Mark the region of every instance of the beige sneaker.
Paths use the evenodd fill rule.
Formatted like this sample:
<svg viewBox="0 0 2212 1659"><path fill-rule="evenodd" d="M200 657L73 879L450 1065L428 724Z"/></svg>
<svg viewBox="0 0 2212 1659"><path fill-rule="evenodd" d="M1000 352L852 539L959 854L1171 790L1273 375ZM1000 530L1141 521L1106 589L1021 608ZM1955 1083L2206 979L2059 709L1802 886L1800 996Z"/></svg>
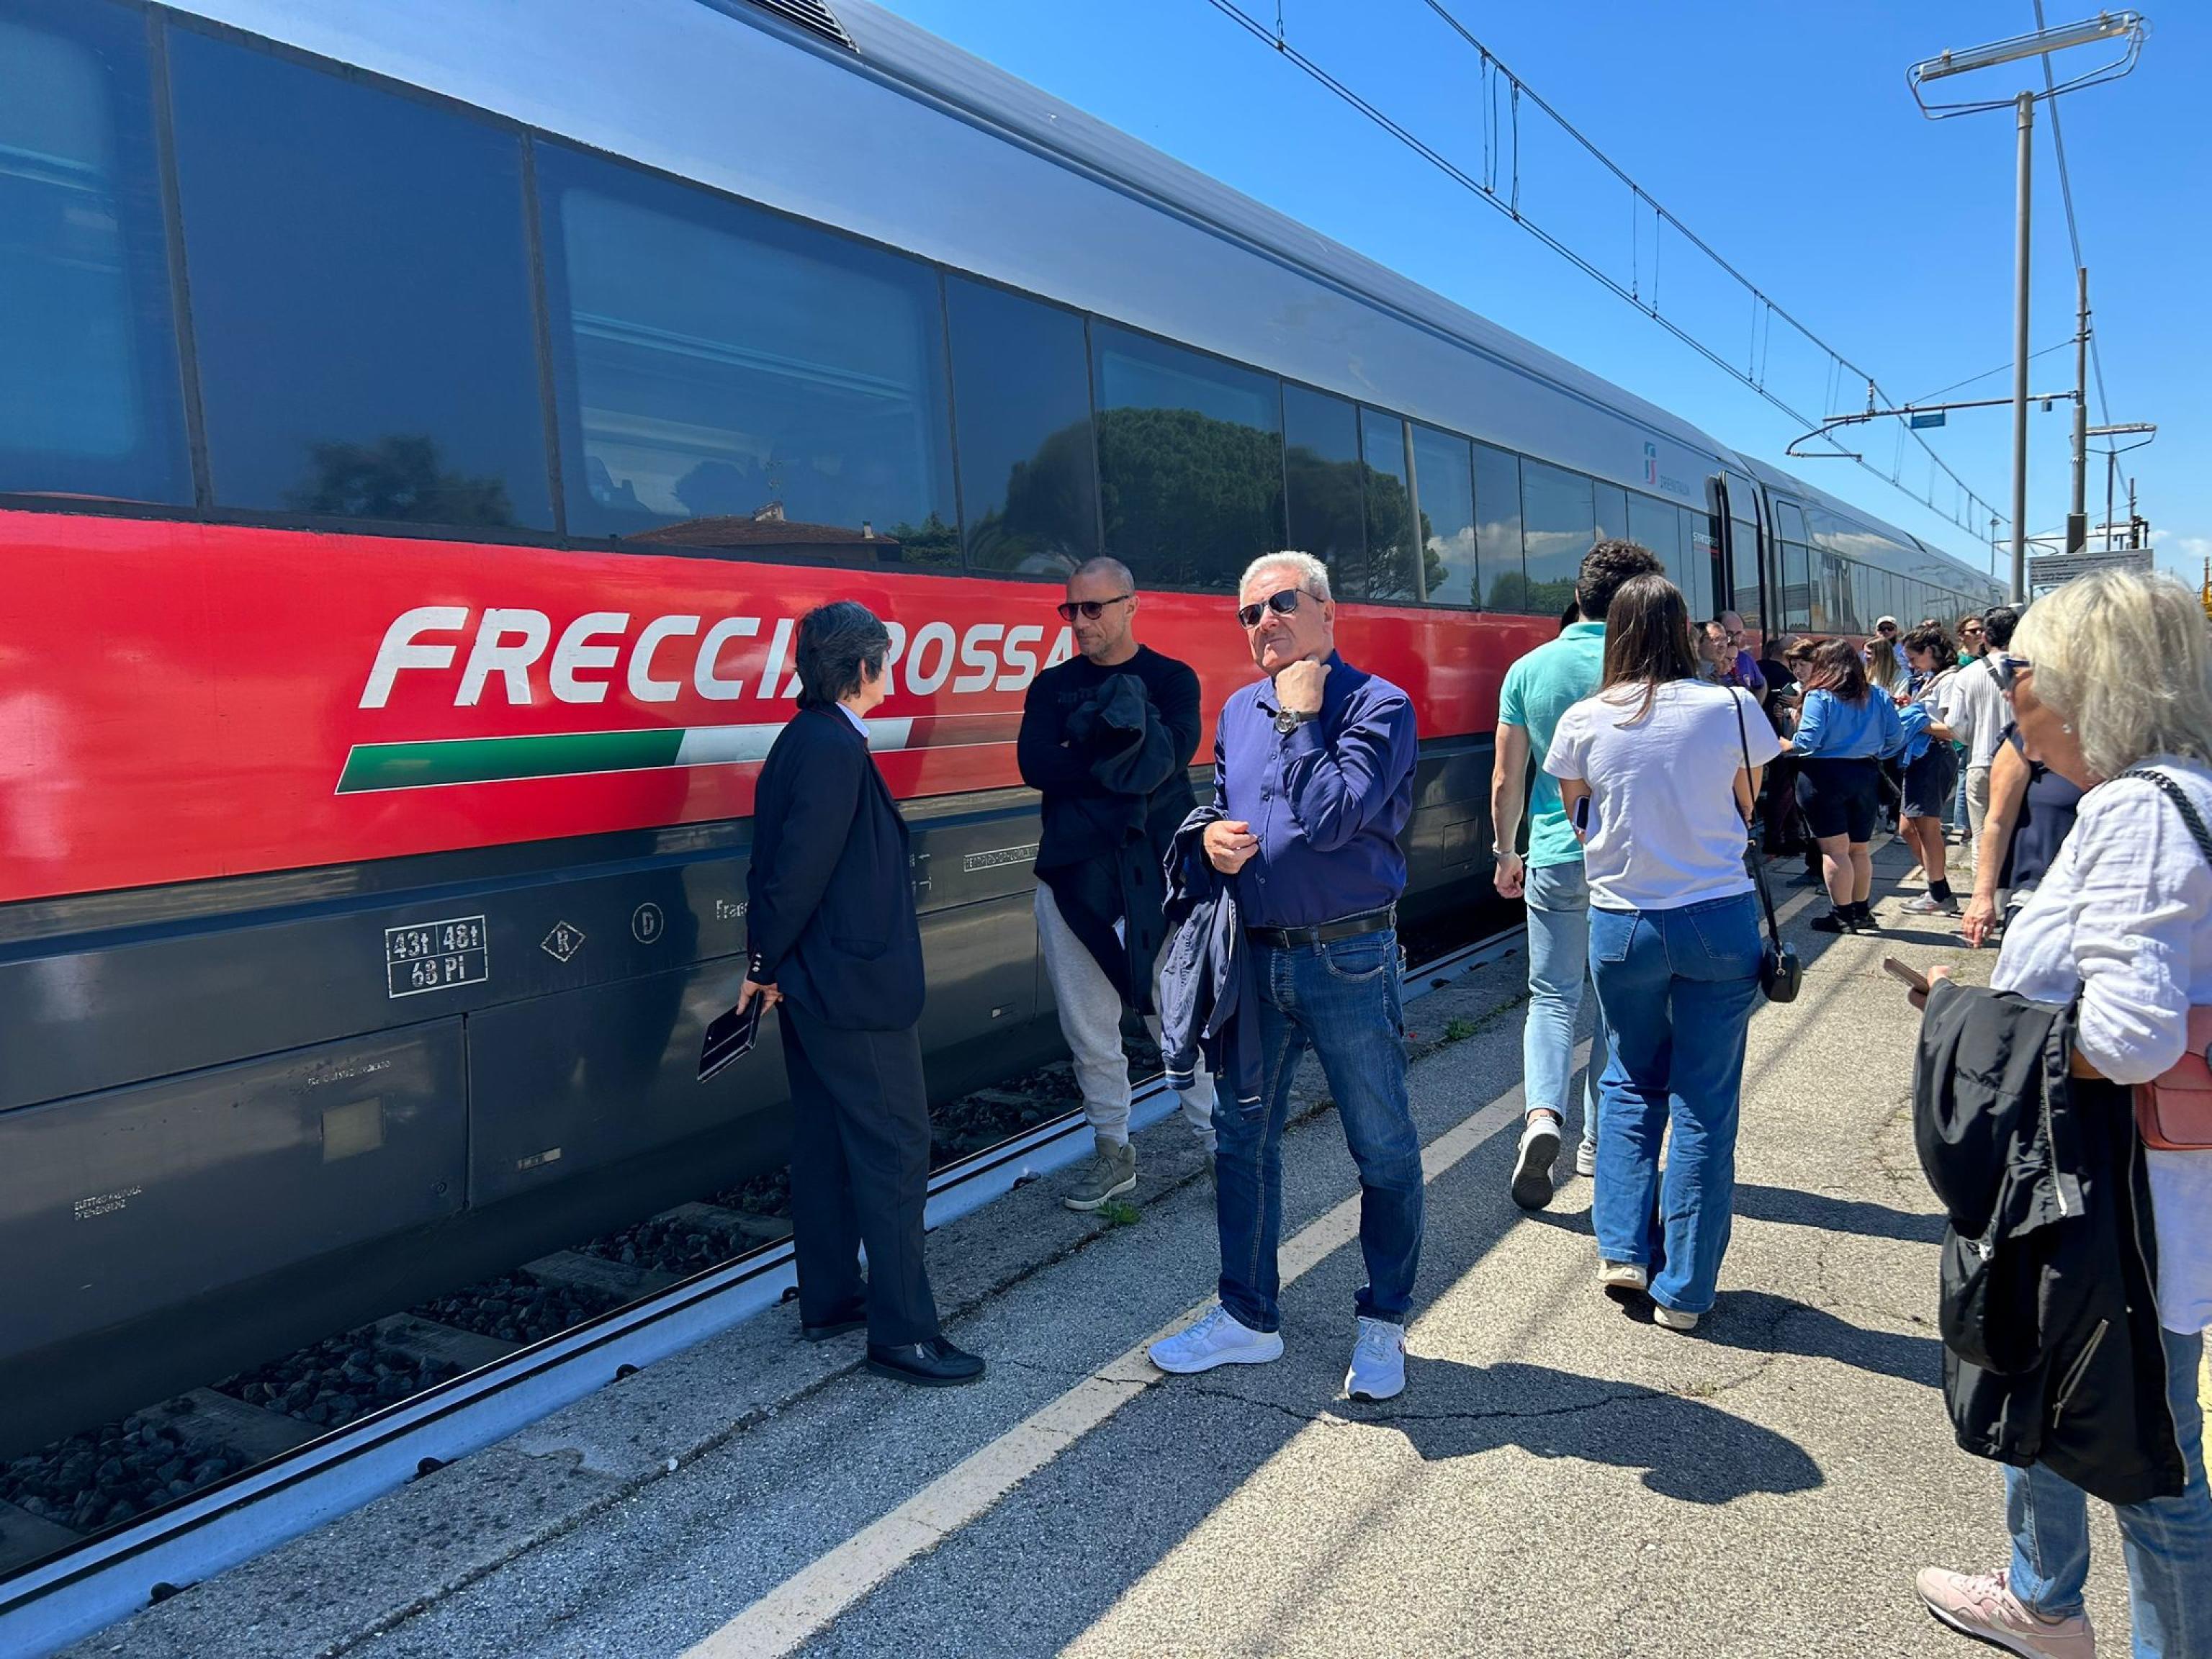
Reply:
<svg viewBox="0 0 2212 1659"><path fill-rule="evenodd" d="M1649 1270L1641 1263L1601 1261L1598 1273L1598 1284L1606 1291L1642 1291L1647 1288L1649 1282Z"/></svg>
<svg viewBox="0 0 2212 1659"><path fill-rule="evenodd" d="M1700 1316L1698 1313L1680 1311L1654 1302L1653 1307L1654 1323L1662 1328L1677 1332L1687 1332L1696 1328Z"/></svg>
<svg viewBox="0 0 2212 1659"><path fill-rule="evenodd" d="M2007 1568L1972 1576L1929 1567L1918 1573L1915 1588L1934 1617L1956 1631L2031 1659L2095 1659L2095 1638L2086 1613L2049 1620L2027 1609L2009 1589Z"/></svg>
<svg viewBox="0 0 2212 1659"><path fill-rule="evenodd" d="M1072 1210L1086 1212L1098 1211L1110 1200L1133 1191L1138 1182L1133 1148L1125 1142L1118 1146L1102 1144L1062 1202Z"/></svg>

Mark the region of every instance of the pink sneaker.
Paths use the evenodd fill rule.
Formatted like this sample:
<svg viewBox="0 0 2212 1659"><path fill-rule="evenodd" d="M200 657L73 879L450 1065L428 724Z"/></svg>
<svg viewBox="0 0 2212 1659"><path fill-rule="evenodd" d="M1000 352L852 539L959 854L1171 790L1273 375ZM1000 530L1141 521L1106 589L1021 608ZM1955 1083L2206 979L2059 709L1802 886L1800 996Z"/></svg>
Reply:
<svg viewBox="0 0 2212 1659"><path fill-rule="evenodd" d="M1933 1616L1956 1631L2031 1659L2095 1659L2095 1638L2086 1613L2057 1620L2046 1619L2027 1609L2008 1589L2007 1567L1972 1577L1934 1567L1920 1571L1915 1587Z"/></svg>

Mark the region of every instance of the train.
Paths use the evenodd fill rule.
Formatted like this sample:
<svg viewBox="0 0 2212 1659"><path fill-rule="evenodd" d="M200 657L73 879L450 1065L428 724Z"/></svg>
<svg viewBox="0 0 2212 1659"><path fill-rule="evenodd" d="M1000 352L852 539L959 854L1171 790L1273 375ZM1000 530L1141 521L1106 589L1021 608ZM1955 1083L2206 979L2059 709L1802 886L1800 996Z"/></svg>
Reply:
<svg viewBox="0 0 2212 1659"><path fill-rule="evenodd" d="M1293 546L1329 562L1346 655L1413 695L1422 737L1406 915L1416 926L1492 902L1487 787L1498 684L1510 660L1551 634L1593 538L1626 534L1655 548L1701 615L1733 606L1759 630L1862 631L1876 615L1956 617L2002 596L1966 566L860 0L0 0L0 1455L777 1164L787 1134L775 1042L702 1085L699 1038L742 980L747 817L759 761L791 708L795 619L831 596L863 599L893 630L892 686L870 741L908 814L931 990L921 1028L933 1093L948 1097L1059 1047L1030 910L1037 811L1013 760L1024 688L1073 647L1053 610L1071 562L1109 552L1136 573L1146 641L1194 665L1211 714L1255 672L1233 617L1235 579L1256 553Z"/></svg>

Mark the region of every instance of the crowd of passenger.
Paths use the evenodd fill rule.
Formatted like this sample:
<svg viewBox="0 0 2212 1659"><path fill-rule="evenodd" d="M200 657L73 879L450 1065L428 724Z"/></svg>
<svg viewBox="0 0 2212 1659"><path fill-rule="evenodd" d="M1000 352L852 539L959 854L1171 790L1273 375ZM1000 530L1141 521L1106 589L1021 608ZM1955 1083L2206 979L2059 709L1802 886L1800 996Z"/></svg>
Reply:
<svg viewBox="0 0 2212 1659"><path fill-rule="evenodd" d="M1808 926L1831 936L1877 933L1872 852L1887 830L1913 855L1905 915L1958 919L1962 944L2002 943L1990 989L1964 988L1940 967L1909 993L1925 1015L1915 1078L1918 1144L1948 1224L1942 1279L1946 1398L1960 1445L2006 1465L2010 1560L1986 1573L1923 1572L1919 1595L1946 1624L2024 1656L2088 1655L2087 1498L2112 1504L2127 1558L2137 1656L2212 1659L2212 1523L2197 1387L2212 1288L2212 655L2197 598L2171 580L2108 574L1947 626L1881 618L1867 641L1799 636L1769 658L1736 612L1698 620L1649 549L1611 539L1589 550L1559 635L1515 662L1502 684L1491 797L1496 890L1525 906L1529 992L1522 1036L1524 1111L1509 1189L1527 1210L1553 1203L1571 1119L1574 1173L1590 1178L1596 1288L1662 1329L1693 1334L1723 1297L1748 1026L1759 999L1795 996L1796 963L1766 887L1766 863L1802 858L1826 902ZM1074 569L1060 607L1079 653L1031 683L1018 742L1022 775L1042 798L1036 903L1040 943L1095 1145L1063 1201L1097 1211L1137 1188L1124 1013L1146 1019L1212 1178L1220 1257L1217 1301L1149 1354L1177 1375L1280 1357L1281 1146L1298 1061L1317 1055L1359 1176L1362 1260L1344 1395L1372 1403L1401 1395L1425 1228L1421 1146L1407 1089L1397 917L1419 746L1413 700L1341 655L1327 566L1285 550L1249 567L1236 611L1257 676L1228 698L1212 731L1212 798L1200 804L1188 777L1203 735L1196 674L1139 641L1136 584L1110 557ZM921 959L902 817L869 756L864 717L882 696L889 630L848 602L810 612L798 632L801 707L763 770L750 884L747 1004L776 1007L797 1118L791 1175L803 1334L818 1340L866 1327L871 1368L910 1383L972 1382L985 1366L943 1337L921 1255L928 1134L920 1047ZM1595 989L1588 1064L1577 1064L1584 981ZM1952 881L1961 860L1973 879L1963 911Z"/></svg>

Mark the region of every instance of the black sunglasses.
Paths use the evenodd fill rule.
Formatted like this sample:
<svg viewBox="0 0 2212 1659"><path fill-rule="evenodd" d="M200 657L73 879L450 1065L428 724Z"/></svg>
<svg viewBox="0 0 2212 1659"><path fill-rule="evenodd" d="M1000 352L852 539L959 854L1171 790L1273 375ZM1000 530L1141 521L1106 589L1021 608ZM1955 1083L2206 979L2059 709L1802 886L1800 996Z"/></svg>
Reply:
<svg viewBox="0 0 2212 1659"><path fill-rule="evenodd" d="M1303 595L1301 590L1293 587L1279 591L1268 596L1266 600L1240 606L1237 613L1240 624L1249 629L1258 624L1266 611L1271 610L1280 615L1291 615L1297 610Z"/></svg>
<svg viewBox="0 0 2212 1659"><path fill-rule="evenodd" d="M2034 666L2028 659L2000 652L1992 658L1992 672L2002 690L2008 696L2015 690L2021 675Z"/></svg>
<svg viewBox="0 0 2212 1659"><path fill-rule="evenodd" d="M1125 593L1103 601L1091 600L1063 602L1055 607L1059 615L1064 621L1073 622L1079 611L1085 619L1095 620L1100 617L1107 606L1120 603L1133 597L1131 593Z"/></svg>

